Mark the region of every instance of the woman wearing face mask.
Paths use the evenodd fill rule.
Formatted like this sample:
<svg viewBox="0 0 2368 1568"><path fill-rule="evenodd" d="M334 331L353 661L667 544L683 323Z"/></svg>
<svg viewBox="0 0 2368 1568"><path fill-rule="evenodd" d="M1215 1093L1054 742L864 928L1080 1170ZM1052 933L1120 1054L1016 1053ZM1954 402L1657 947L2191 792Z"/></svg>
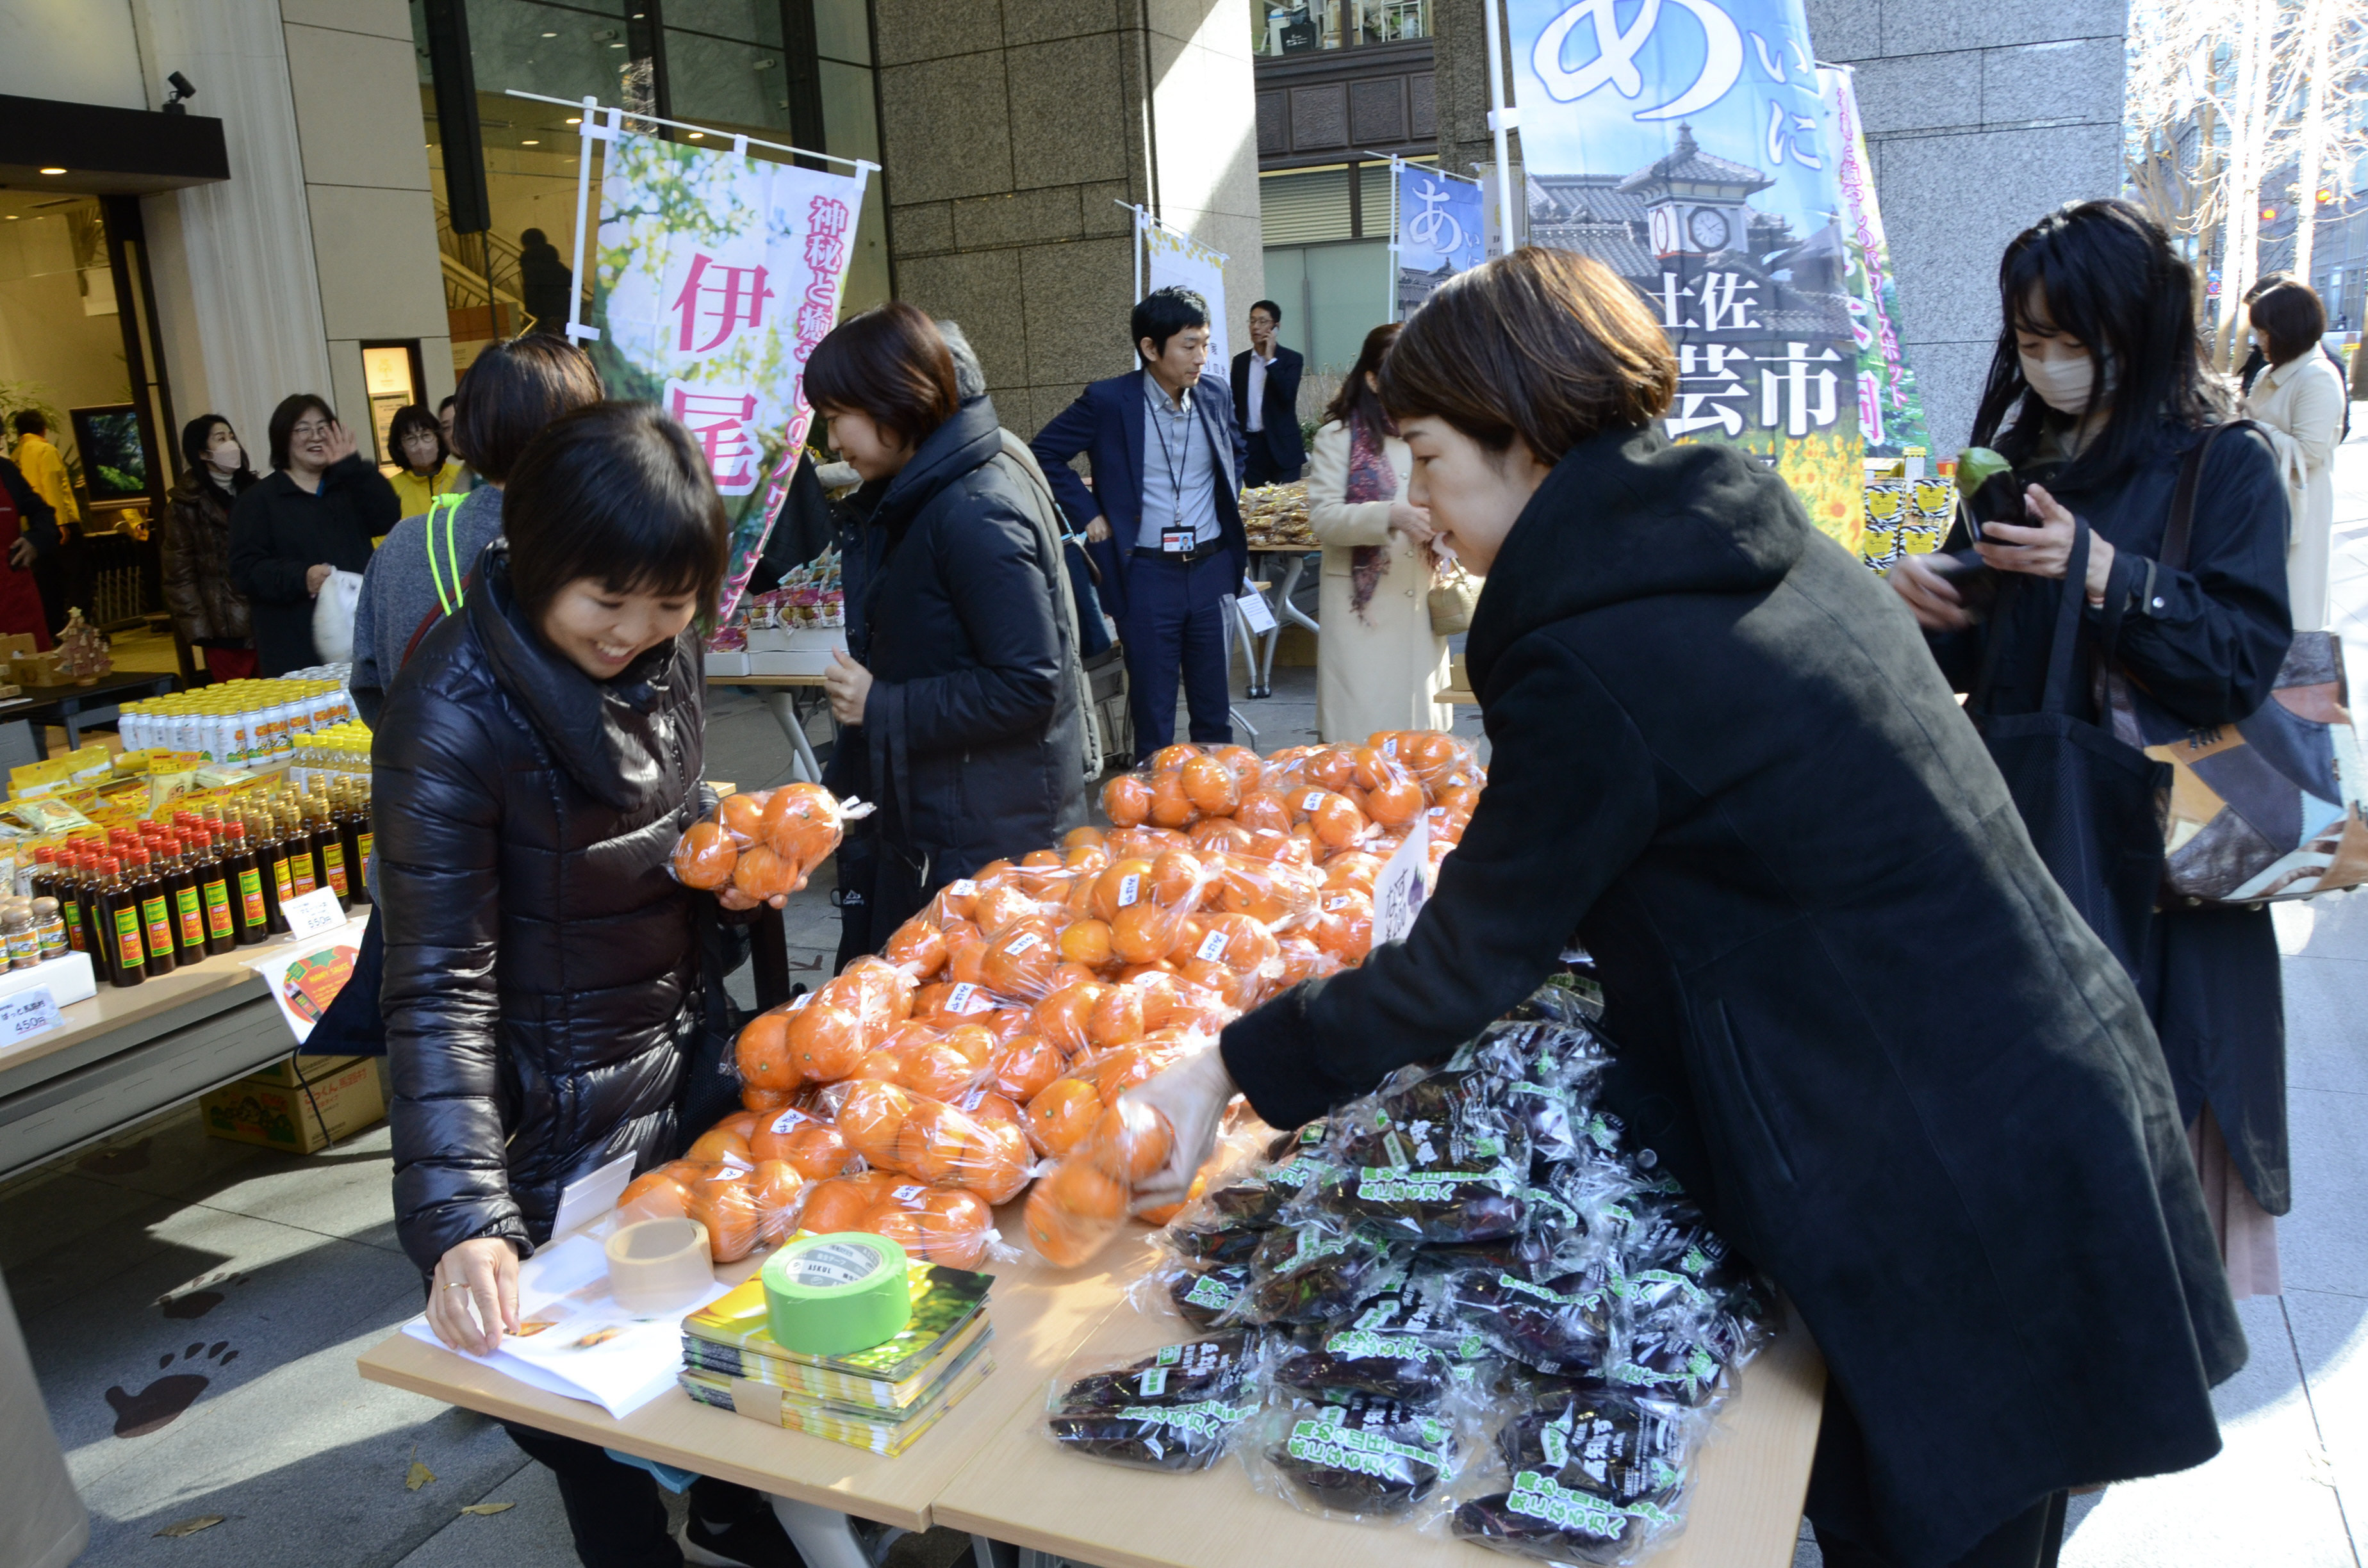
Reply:
<svg viewBox="0 0 2368 1568"><path fill-rule="evenodd" d="M546 1240L567 1183L625 1154L651 1166L674 1153L676 1089L700 1005L691 893L668 875L669 849L701 810L703 686L695 614L713 601L726 564L728 525L698 443L650 404L605 403L575 410L545 428L508 473L502 540L484 548L464 608L436 625L390 690L373 749L378 888L385 946L382 1001L393 1089L394 1203L400 1242L429 1282L428 1319L446 1344L482 1352L518 1327L518 1263ZM653 1479L585 1443L513 1426L519 1447L554 1471L580 1557L594 1567L679 1562ZM780 1529L753 1494L697 1483L690 1540L710 1549L746 1514L753 1530ZM725 1561L778 1561L725 1551Z"/></svg>
<svg viewBox="0 0 2368 1568"><path fill-rule="evenodd" d="M2269 432L2286 483L2293 518L2287 555L2288 597L2295 631L2324 629L2328 614L2328 575L2333 507L2332 466L2336 447L2342 437L2349 396L2341 373L2321 347L2327 314L2316 291L2297 281L2285 280L2260 292L2250 302L2248 314L2265 365L2244 398L2243 413Z"/></svg>
<svg viewBox="0 0 2368 1568"><path fill-rule="evenodd" d="M230 578L231 514L236 500L258 482L228 420L208 414L188 423L180 437L185 469L168 498L160 535L163 593L177 635L189 647L199 650L209 676L216 682L254 676L256 667L248 602Z"/></svg>
<svg viewBox="0 0 2368 1568"><path fill-rule="evenodd" d="M934 323L912 306L895 301L845 322L817 347L806 370L806 392L839 452L865 482L848 504L865 524L848 562L849 651L825 677L833 712L844 729L826 778L834 790L879 801L880 811L865 831L874 868L860 908L868 925L850 918L843 930L842 959L871 949L940 887L987 862L1047 846L1084 820L1082 715L1071 667L1076 647L1057 596L1069 593L1065 568L1005 468L996 411L986 396L960 400L953 361Z"/></svg>
<svg viewBox="0 0 2368 1568"><path fill-rule="evenodd" d="M439 419L423 404L410 404L397 410L390 421L389 441L399 471L390 478L400 503L399 517L409 517L425 514L436 496L458 491L462 464L450 451Z"/></svg>
<svg viewBox="0 0 2368 1568"><path fill-rule="evenodd" d="M1975 722L2038 710L2077 513L2093 528L2077 670L2087 672L2100 659L2109 609L2119 613L2111 666L2178 718L2199 729L2237 722L2266 702L2289 644L2286 494L2269 438L2247 429L2213 441L2200 472L2185 565L2175 570L2159 560L2185 455L2228 415L2224 392L2204 369L2192 324L2193 277L2157 227L2127 203L2067 205L2010 243L1999 269L2003 326L1974 436L2014 462L2025 480L2026 527L1992 522L1973 553L1998 577L1996 608L1976 624L1955 584L1923 559L1906 559L1889 579L1927 631ZM2236 1295L2278 1293L2274 1216L2289 1210L2282 967L2267 907L2177 905L2155 912L2129 960L2167 1060ZM2094 681L2080 678L2075 697L2092 722Z"/></svg>
<svg viewBox="0 0 2368 1568"><path fill-rule="evenodd" d="M268 424L273 472L240 495L231 515L231 582L249 600L259 674L268 678L321 662L313 640L313 601L334 569L361 574L370 562L373 540L384 536L402 515L395 493L386 479L359 455L357 440L319 396L296 393L277 406Z"/></svg>
<svg viewBox="0 0 2368 1568"><path fill-rule="evenodd" d="M2061 1528L2066 1487L2194 1465L2219 1446L2208 1391L2244 1358L2163 1068L2132 985L2046 875L1989 760L1907 618L1855 560L1816 531L1782 482L1732 446L1669 443L1657 428L1678 382L1670 346L1635 291L1594 260L1528 247L1452 278L1406 324L1382 371L1382 396L1414 456L1410 494L1470 568L1486 573L1466 656L1492 744L1488 785L1408 937L1332 979L1301 984L1226 1028L1221 1043L1133 1092L1171 1119L1176 1152L1139 1201L1181 1197L1236 1085L1270 1125L1297 1127L1406 1063L1441 1057L1529 994L1575 940L1595 960L1618 1056L1603 1089L1634 1142L1703 1205L1719 1232L1785 1289L1832 1374L1807 1508L1831 1568L2033 1568Z"/></svg>

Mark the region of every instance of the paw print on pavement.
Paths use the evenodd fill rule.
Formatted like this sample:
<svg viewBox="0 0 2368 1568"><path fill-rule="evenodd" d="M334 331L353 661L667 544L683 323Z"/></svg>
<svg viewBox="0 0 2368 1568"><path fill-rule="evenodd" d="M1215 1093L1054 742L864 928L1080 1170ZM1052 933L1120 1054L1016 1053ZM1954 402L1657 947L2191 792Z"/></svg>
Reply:
<svg viewBox="0 0 2368 1568"><path fill-rule="evenodd" d="M123 1438L143 1436L167 1426L190 1407L212 1381L205 1373L193 1370L170 1373L154 1381L135 1393L117 1385L107 1390L104 1397L116 1413L114 1436ZM169 1350L159 1358L160 1370L199 1359L212 1370L219 1371L235 1360L239 1353L225 1339L208 1346L202 1341L190 1343L177 1357Z"/></svg>

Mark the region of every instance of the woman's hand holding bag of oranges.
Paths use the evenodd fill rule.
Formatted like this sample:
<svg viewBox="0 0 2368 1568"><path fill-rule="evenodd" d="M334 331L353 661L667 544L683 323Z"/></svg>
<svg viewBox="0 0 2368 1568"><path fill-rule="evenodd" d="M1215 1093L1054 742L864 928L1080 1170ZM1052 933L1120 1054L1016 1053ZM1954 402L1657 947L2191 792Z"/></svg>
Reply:
<svg viewBox="0 0 2368 1568"><path fill-rule="evenodd" d="M725 795L710 815L692 824L677 844L670 863L675 877L684 885L715 892L723 907L743 911L767 903L779 909L790 894L803 890L814 869L839 847L846 823L870 813L871 805L855 801L842 802L819 785L799 782L768 791L743 791Z"/></svg>

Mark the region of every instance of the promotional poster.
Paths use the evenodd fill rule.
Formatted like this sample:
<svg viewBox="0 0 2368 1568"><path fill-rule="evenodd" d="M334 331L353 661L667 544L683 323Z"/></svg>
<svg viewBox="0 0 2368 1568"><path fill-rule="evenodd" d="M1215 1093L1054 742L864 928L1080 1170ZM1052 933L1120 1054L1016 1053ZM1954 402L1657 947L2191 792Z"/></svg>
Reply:
<svg viewBox="0 0 2368 1568"><path fill-rule="evenodd" d="M1673 438L1729 441L1759 455L1784 474L1818 526L1854 549L1861 528L1861 452L1857 391L1859 364L1839 170L1800 0L1507 0L1531 241L1593 257L1640 291L1669 334L1679 358L1679 391L1666 423Z"/></svg>
<svg viewBox="0 0 2368 1568"><path fill-rule="evenodd" d="M1405 320L1447 278L1486 259L1482 186L1476 181L1448 175L1425 165L1401 162L1395 165L1395 241L1397 319Z"/></svg>

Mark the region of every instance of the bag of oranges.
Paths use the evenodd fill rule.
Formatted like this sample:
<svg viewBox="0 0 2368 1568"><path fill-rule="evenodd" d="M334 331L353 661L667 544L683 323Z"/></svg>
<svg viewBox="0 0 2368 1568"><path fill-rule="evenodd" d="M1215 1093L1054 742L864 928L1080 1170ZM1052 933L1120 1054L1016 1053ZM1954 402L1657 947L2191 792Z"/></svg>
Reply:
<svg viewBox="0 0 2368 1568"><path fill-rule="evenodd" d="M620 1196L617 1209L623 1222L659 1218L689 1218L705 1229L713 1262L736 1262L762 1245L771 1245L795 1233L811 1183L784 1161L749 1163L731 1157L714 1163L688 1158L666 1164L633 1180Z"/></svg>
<svg viewBox="0 0 2368 1568"><path fill-rule="evenodd" d="M872 807L858 801L842 801L819 785L799 782L763 791L738 791L721 798L712 812L687 829L672 854L671 870L683 885L718 893L729 886L757 903L802 890L812 873L841 844L846 822L869 814Z"/></svg>
<svg viewBox="0 0 2368 1568"><path fill-rule="evenodd" d="M1041 1257L1057 1268L1083 1264L1119 1229L1132 1207L1135 1187L1165 1166L1173 1147L1173 1131L1163 1114L1141 1103L1122 1100L1103 1110L1082 1139L1030 1191L1023 1216L1028 1241Z"/></svg>
<svg viewBox="0 0 2368 1568"><path fill-rule="evenodd" d="M993 1205L1010 1201L1028 1185L1035 1165L1016 1105L982 1088L962 1096L972 1109L910 1091L897 1083L859 1078L823 1092L816 1110L828 1113L848 1150L873 1171L887 1171L930 1185L962 1188Z"/></svg>

